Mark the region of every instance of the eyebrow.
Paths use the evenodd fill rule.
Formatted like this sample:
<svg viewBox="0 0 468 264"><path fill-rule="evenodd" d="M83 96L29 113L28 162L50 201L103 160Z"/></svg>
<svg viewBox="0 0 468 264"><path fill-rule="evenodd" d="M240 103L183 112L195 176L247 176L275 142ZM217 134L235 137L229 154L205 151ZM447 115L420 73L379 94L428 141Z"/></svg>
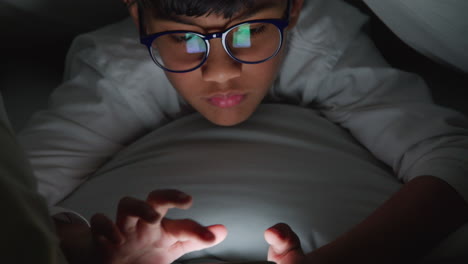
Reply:
<svg viewBox="0 0 468 264"><path fill-rule="evenodd" d="M269 1L267 1L260 4L258 4L251 8L248 8L246 12L241 13L239 16L232 18L232 21L244 20L248 19L252 17L258 13L264 10L270 9L278 6L278 3ZM200 26L185 18L180 16L174 15L167 15L169 16L163 18L164 20L168 20L179 23L194 26Z"/></svg>

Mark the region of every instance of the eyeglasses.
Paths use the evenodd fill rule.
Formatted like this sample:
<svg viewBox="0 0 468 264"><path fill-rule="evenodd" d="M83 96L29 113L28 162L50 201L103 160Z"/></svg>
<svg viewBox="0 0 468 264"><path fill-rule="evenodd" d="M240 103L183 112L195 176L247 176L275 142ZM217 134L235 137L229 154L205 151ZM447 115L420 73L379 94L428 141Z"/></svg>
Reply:
<svg viewBox="0 0 468 264"><path fill-rule="evenodd" d="M210 53L210 40L220 38L222 42L224 49L231 58L240 63L249 64L258 64L267 61L276 56L282 47L284 38L284 30L289 24L289 14L290 4L288 0L288 7L285 15L287 19L271 19L253 20L240 23L229 28L222 32L203 34L197 32L187 31L167 31L149 35L146 35L144 31L143 19L140 19L140 42L147 47L151 57L157 66L166 71L177 73L183 73L195 70L202 66L207 60ZM140 18L142 18L142 10L139 5Z"/></svg>

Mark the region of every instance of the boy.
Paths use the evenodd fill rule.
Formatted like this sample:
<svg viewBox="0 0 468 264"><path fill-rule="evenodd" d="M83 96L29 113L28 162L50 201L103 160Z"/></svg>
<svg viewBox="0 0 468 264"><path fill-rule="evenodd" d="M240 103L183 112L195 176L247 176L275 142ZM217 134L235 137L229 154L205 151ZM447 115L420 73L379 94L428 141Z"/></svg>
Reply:
<svg viewBox="0 0 468 264"><path fill-rule="evenodd" d="M468 125L464 116L432 105L422 82L414 76L387 68L366 37L359 33L365 19L338 1L312 1L298 24L303 1L266 0L244 1L148 1L126 2L132 18L141 31L142 42L148 46L152 60L163 70L166 77L152 68L146 67L147 58L137 51L127 58L122 50L134 44L126 39L116 44L105 30L95 40L85 36L79 39L71 50L69 81L55 92L51 110L36 117L20 137L30 157L40 184L40 191L52 205L62 199L116 152L140 136L192 110L196 110L213 123L224 126L233 126L246 120L264 99L316 107L330 120L346 128L379 158L392 167L399 178L406 182L403 188L359 225L333 242L303 257L297 239L287 227L280 225L268 230L265 235L272 248L271 259L283 263L307 261L332 263L351 262L368 263L381 262L398 263L415 259L423 255L441 240L468 220L467 187ZM137 262L155 258L166 264L185 252L167 253L167 247L180 244L178 239L165 239L164 232L174 233L184 229L197 244L185 250L198 249L218 243L226 236L226 230L220 225L204 228L191 221L169 231L159 226L169 206L188 207L191 198L174 196L173 192L160 191L150 195L147 202L130 199L121 200L116 225L99 214L92 219L94 233L108 249L108 258L117 261L123 256L133 255ZM148 242L158 242L156 247L147 247L146 256L135 256L131 249L145 247L146 243L134 237L155 233ZM324 17L317 11L326 9L332 14L342 7L343 23ZM117 60L108 59L115 54L122 57ZM146 232L135 232L140 225ZM203 236L206 230L214 236ZM400 223L397 229L392 224L396 222ZM169 88L174 88L181 97Z"/></svg>

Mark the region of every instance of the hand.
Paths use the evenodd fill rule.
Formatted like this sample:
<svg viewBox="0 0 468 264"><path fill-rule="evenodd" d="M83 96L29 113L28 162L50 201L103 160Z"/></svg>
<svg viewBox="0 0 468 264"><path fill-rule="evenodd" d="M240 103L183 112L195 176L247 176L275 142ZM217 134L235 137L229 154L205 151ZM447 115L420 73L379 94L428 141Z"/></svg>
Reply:
<svg viewBox="0 0 468 264"><path fill-rule="evenodd" d="M306 263L306 257L302 251L300 241L298 237L287 224L281 223L273 226L266 230L264 235L267 242L270 246L268 253L268 261L272 261L278 264L301 264Z"/></svg>
<svg viewBox="0 0 468 264"><path fill-rule="evenodd" d="M115 224L105 216L101 214L94 215L91 220L91 227L93 235L99 244L103 254L104 263L121 264L169 264L187 253L204 249L215 245L226 239L227 231L223 225L216 225L205 227L190 219L178 220L173 220L165 218L167 211L172 208L187 209L192 205L192 198L184 193L174 190L158 190L150 193L145 201L138 200L130 197L124 198L120 201Z"/></svg>

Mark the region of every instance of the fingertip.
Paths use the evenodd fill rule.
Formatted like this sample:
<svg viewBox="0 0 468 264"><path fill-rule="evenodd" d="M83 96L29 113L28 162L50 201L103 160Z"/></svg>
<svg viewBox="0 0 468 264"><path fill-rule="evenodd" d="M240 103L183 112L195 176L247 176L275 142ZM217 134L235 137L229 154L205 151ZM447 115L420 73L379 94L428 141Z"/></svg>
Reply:
<svg viewBox="0 0 468 264"><path fill-rule="evenodd" d="M180 201L184 201L192 199L192 197L184 192L176 190L175 189L176 195L176 199Z"/></svg>
<svg viewBox="0 0 468 264"><path fill-rule="evenodd" d="M271 227L266 230L264 234L264 239L265 237L266 242L276 249L279 247L281 247L290 240L290 236L292 233L292 231L288 225L283 223L278 223Z"/></svg>
<svg viewBox="0 0 468 264"><path fill-rule="evenodd" d="M192 206L193 202L193 197L185 193L181 192L180 192L177 197L177 201L178 205L177 207L180 209L188 209Z"/></svg>
<svg viewBox="0 0 468 264"><path fill-rule="evenodd" d="M290 232L291 234L291 229L288 224L282 223L278 223L268 229L276 235L281 239L285 239L289 237Z"/></svg>
<svg viewBox="0 0 468 264"><path fill-rule="evenodd" d="M208 230L206 230L202 235L202 237L204 240L209 242L215 240L215 238L216 238L214 234Z"/></svg>
<svg viewBox="0 0 468 264"><path fill-rule="evenodd" d="M193 222L196 226L197 224L197 228L194 230L198 237L200 239L206 242L211 242L215 240L216 238L216 237L215 233L210 230L210 228L199 225L198 224L198 223Z"/></svg>
<svg viewBox="0 0 468 264"><path fill-rule="evenodd" d="M149 202L154 206L159 207L176 208L183 209L187 209L191 207L192 203L192 196L189 195L181 191L173 189L167 189L165 190L157 190L153 191L148 195L147 200Z"/></svg>
<svg viewBox="0 0 468 264"><path fill-rule="evenodd" d="M264 238L266 242L270 245L274 245L279 239L279 238L274 229L270 228L264 232Z"/></svg>
<svg viewBox="0 0 468 264"><path fill-rule="evenodd" d="M215 235L215 242L216 244L221 242L225 240L228 234L228 232L227 228L223 225L217 224L219 225L214 225L206 227Z"/></svg>
<svg viewBox="0 0 468 264"><path fill-rule="evenodd" d="M227 229L225 225L221 224L213 224L215 225L211 225L206 228L209 228L211 230L223 230L227 232Z"/></svg>
<svg viewBox="0 0 468 264"><path fill-rule="evenodd" d="M217 225L212 225L207 227L209 230L218 236L223 236L223 237L227 236L228 232L227 228L224 225L220 224L215 224Z"/></svg>
<svg viewBox="0 0 468 264"><path fill-rule="evenodd" d="M191 208L192 204L193 206L193 201L191 197L189 199L180 203L176 206L179 209L183 209L185 210Z"/></svg>

